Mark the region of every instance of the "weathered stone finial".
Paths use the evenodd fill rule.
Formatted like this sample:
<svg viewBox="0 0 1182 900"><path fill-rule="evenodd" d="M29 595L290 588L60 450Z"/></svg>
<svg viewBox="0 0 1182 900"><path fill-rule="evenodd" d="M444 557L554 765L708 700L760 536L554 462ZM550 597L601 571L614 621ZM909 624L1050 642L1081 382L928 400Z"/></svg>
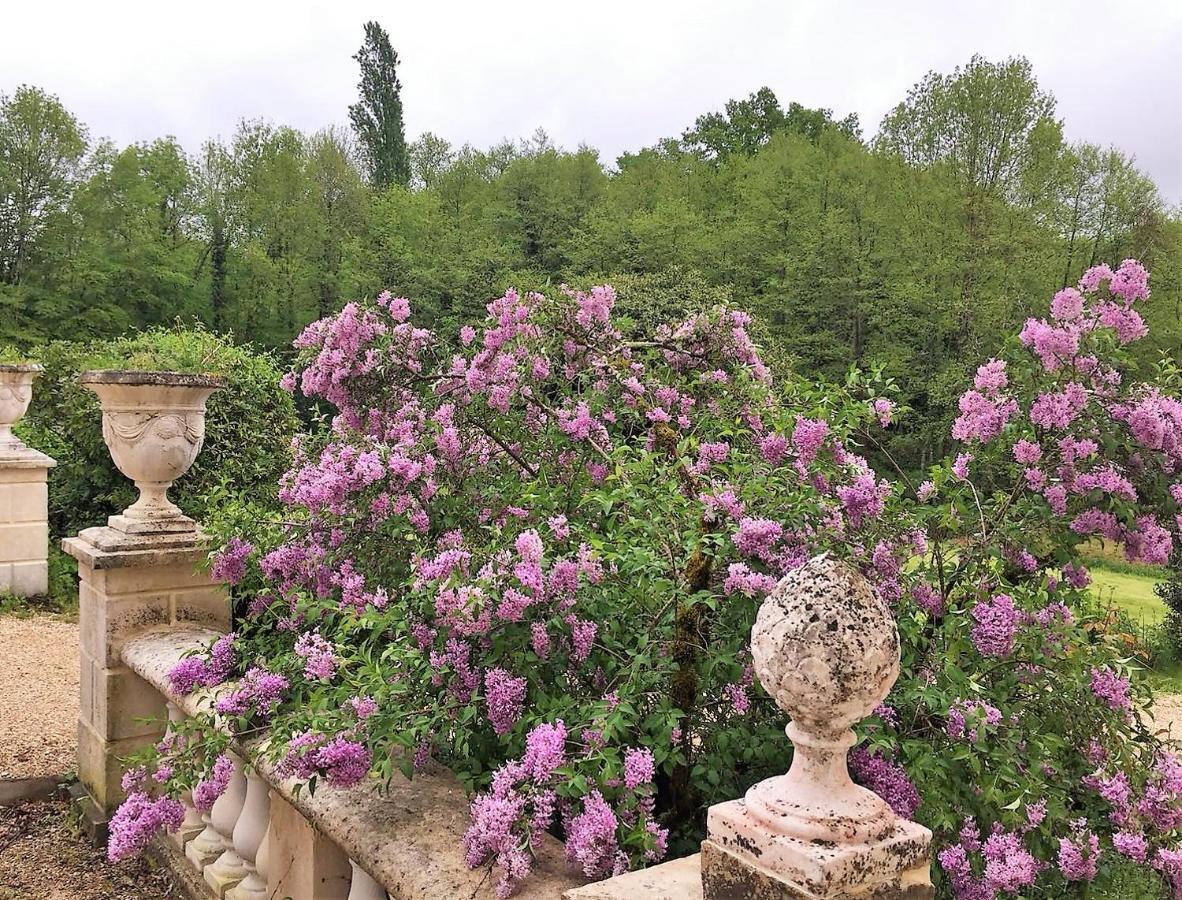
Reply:
<svg viewBox="0 0 1182 900"><path fill-rule="evenodd" d="M706 900L734 898L861 898L932 898L928 861L931 833L922 826L899 818L881 798L851 781L845 758L856 739L851 727L866 716L886 697L899 674L899 638L891 610L862 575L844 563L822 554L784 578L760 608L752 634L754 668L760 682L791 719L786 731L796 750L789 772L754 785L743 799L716 805L708 813L708 838L703 845L703 886Z"/></svg>

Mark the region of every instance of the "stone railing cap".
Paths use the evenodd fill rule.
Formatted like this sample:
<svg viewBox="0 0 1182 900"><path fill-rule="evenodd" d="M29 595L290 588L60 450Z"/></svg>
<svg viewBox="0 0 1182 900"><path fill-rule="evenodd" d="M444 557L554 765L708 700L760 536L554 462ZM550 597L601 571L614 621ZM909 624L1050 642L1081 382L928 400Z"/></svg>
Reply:
<svg viewBox="0 0 1182 900"><path fill-rule="evenodd" d="M78 380L80 384L117 384L220 388L226 384L226 379L220 376L202 373L192 373L169 371L104 370L93 370L80 373Z"/></svg>
<svg viewBox="0 0 1182 900"><path fill-rule="evenodd" d="M38 373L44 370L43 366L39 364L30 362L24 362L22 363L0 363L0 372L13 372L22 373L31 372Z"/></svg>

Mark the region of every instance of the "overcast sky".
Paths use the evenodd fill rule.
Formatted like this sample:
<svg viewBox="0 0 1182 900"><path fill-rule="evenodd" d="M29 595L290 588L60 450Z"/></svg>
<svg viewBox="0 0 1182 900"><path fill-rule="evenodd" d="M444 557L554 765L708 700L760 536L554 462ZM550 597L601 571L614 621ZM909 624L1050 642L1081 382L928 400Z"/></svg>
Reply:
<svg viewBox="0 0 1182 900"><path fill-rule="evenodd" d="M976 52L994 60L1018 53L1029 57L1041 85L1055 94L1068 138L1121 147L1155 178L1168 202L1182 203L1182 2L1178 0L1027 0L950 0L877 2L776 0L644 0L453 2L446 0L332 0L203 0L191 4L169 0L37 0L6 5L0 16L0 93L27 81L56 93L96 136L124 143L173 133L191 151L209 136L230 136L241 117L261 117L307 130L347 121L347 105L355 100L358 72L351 57L361 43L363 21L376 17L389 32L399 56L408 137L432 130L454 142L487 145L505 137L525 137L540 125L564 148L585 142L599 149L604 160L679 133L699 114L768 84L782 100L858 113L869 138L884 114L929 70L949 71Z"/></svg>

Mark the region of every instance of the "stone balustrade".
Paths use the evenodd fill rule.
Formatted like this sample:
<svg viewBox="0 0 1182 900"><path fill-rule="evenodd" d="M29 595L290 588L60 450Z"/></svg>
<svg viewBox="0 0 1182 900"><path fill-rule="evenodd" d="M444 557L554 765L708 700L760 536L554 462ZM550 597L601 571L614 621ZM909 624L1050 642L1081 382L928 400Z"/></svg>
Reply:
<svg viewBox="0 0 1182 900"><path fill-rule="evenodd" d="M539 849L539 869L517 894L525 900L563 896L566 900L728 900L732 898L922 900L933 896L928 870L929 831L895 816L878 797L851 782L844 757L854 738L850 728L884 698L898 674L898 639L889 611L861 576L845 565L820 557L784 580L760 610L752 641L756 672L762 684L793 719L787 730L797 750L789 773L754 786L744 798L711 808L703 853L581 887L563 865L560 843L551 839ZM344 791L323 787L312 795L279 778L251 740L234 744L244 764L215 806L205 829L190 840L185 853L219 897L236 900L281 896L350 900L473 897L494 896L486 871L469 869L463 859L462 838L467 822L467 800L455 776L439 768L419 775L411 782L397 775L386 792L367 782ZM216 640L218 632L188 624L149 630L122 643L121 662L180 715L210 714L217 689L173 696L166 674L181 657Z"/></svg>
<svg viewBox="0 0 1182 900"><path fill-rule="evenodd" d="M533 847L537 866L515 895L523 900L926 900L934 896L929 874L930 831L896 816L878 796L852 783L845 762L855 725L884 699L899 674L899 639L891 611L860 573L823 555L785 577L761 606L752 634L753 663L759 681L790 719L786 732L795 750L790 772L754 785L744 797L711 807L701 854L587 885L565 866L561 844L549 835ZM105 434L121 470L137 481L141 499L102 528L88 529L62 546L79 561L82 678L78 765L93 835L121 798L122 756L160 738L166 721L175 728L185 716L212 716L215 695L232 684L183 696L173 694L167 674L185 654L202 650L230 627L230 603L224 587L194 569L208 549L198 526L167 500L168 484L191 464L201 445L204 399L217 385L208 378L93 372L90 382L103 399ZM323 786L313 794L278 776L256 739L231 738L234 769L229 786L208 813L199 814L190 803L180 832L158 843L162 857L193 894L235 900L287 897L293 900L493 900L496 878L465 863L462 839L468 823L468 799L455 775L439 767L379 786L367 780L346 790ZM155 429L157 418L174 423Z"/></svg>

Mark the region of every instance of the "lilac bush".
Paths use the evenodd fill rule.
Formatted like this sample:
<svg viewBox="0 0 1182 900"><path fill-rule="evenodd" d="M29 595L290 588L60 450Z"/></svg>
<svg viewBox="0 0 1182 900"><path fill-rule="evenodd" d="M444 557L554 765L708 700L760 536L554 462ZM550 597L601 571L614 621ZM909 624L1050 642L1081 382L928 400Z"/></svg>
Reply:
<svg viewBox="0 0 1182 900"><path fill-rule="evenodd" d="M465 851L470 865L496 864L502 897L530 873L533 850L546 833L563 838L572 868L602 878L693 847L709 804L739 796L757 779L784 771L792 758L781 715L753 677L748 642L757 606L783 575L822 550L850 559L894 606L903 642L903 674L887 702L864 724L850 762L856 778L937 833L940 889L960 899L1079 892L1121 858L1182 888L1180 763L1141 724L1149 693L1090 610L1078 544L1094 537L1119 543L1131 560L1162 562L1176 550L1182 487L1182 413L1176 372L1164 366L1150 383L1137 382L1122 348L1146 333L1137 307L1148 300L1148 273L1130 260L1114 271L1099 266L1052 300L1050 318L1029 320L1008 356L981 364L950 428L963 447L918 479L892 465L878 439L907 415L877 376L854 375L841 390L773 374L760 358L744 312L717 307L643 337L631 334L611 289L500 296L453 347L410 323L410 303L386 294L309 326L296 342L301 364L285 384L336 409L329 430L299 439L278 493L288 509L281 522L260 524L251 509L227 511L216 570L232 582L248 613L209 656L181 661L172 679L180 691L241 679L220 689L218 707L235 730L266 729L281 770L317 786L412 774L435 758L457 772L474 795ZM207 722L196 721L191 739L167 753L166 792L192 787L216 757Z"/></svg>

